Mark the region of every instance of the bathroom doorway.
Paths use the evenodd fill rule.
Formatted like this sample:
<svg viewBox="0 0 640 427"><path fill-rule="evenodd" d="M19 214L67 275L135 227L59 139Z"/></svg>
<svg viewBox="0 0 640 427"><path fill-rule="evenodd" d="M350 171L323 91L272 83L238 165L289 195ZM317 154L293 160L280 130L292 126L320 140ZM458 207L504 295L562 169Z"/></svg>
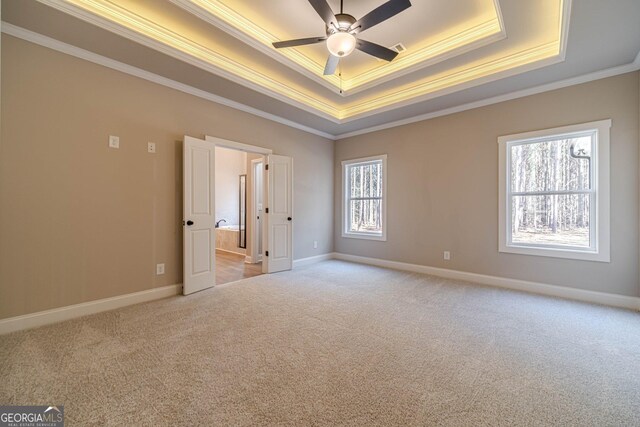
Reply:
<svg viewBox="0 0 640 427"><path fill-rule="evenodd" d="M261 243L261 239L254 239L255 228L259 226L258 213L254 215L253 210L261 210L262 206L255 206L255 200L262 201L263 185L262 176L256 177L256 172L262 175L262 171L254 165L264 165L264 158L261 154L219 146L215 146L215 153L215 241L216 285L227 283L262 274L262 259L258 257L261 249L254 246Z"/></svg>
<svg viewBox="0 0 640 427"><path fill-rule="evenodd" d="M269 149L208 136L203 140L185 135L183 149L183 236L184 246L183 269L183 293L187 295L220 284L232 282L264 273L273 273L293 269L293 157L275 154ZM256 193L255 188L263 191Z"/></svg>

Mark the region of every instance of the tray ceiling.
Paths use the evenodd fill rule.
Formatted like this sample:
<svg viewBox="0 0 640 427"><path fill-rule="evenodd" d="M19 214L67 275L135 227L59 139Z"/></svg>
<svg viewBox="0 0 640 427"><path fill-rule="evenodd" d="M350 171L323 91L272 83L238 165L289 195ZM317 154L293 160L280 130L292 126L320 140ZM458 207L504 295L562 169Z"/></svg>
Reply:
<svg viewBox="0 0 640 427"><path fill-rule="evenodd" d="M505 75L562 60L570 4L570 0L546 0L519 3L518 14L503 24L498 0L461 0L454 2L414 1L414 6L363 34L379 44L407 43L407 49L396 62L381 63L359 51L345 60L343 77L321 78L322 47L277 50L269 46L272 41L289 37L314 36L324 25L307 1L274 0L257 5L249 0L171 0L171 3L151 0L39 0L44 3L121 34L266 93L335 122L340 123L433 97L451 90L485 82ZM255 48L269 53L285 65L309 77L302 82L287 78L253 52ZM244 48L222 44L209 29L214 24L245 42ZM361 15L383 3L379 0L346 1L353 14ZM333 94L342 86L344 91L337 99ZM296 24L280 26L283 19ZM185 13L176 13L177 7Z"/></svg>
<svg viewBox="0 0 640 427"><path fill-rule="evenodd" d="M306 0L2 0L2 32L239 109L328 137L341 137L418 120L634 70L640 69L640 2L633 0L606 2L599 0L540 0L532 1L510 0L412 0L413 7L360 34L363 39L389 47L401 42L407 48L390 64L357 51L340 62L339 75L322 76L327 53L325 44L277 50L270 45L273 41L323 35L324 24ZM345 11L359 18L386 0L344 0ZM327 0L334 12L339 12L339 0Z"/></svg>
<svg viewBox="0 0 640 427"><path fill-rule="evenodd" d="M242 39L249 44L300 70L310 77L314 77L346 95L380 81L392 79L400 72L409 72L488 44L506 37L498 0L458 0L455 8L446 2L414 1L412 7L389 20L362 33L361 37L390 48L400 43L407 49L393 61L388 63L363 53L357 53L342 59L339 68L341 76L322 76L328 52L324 43L278 50L272 48L272 42L305 37L324 36L326 26L307 1L274 0L267 2L257 2L250 0L169 0L204 20ZM357 17L361 17L384 1L346 0L344 12ZM340 1L330 0L329 4L336 13L340 10Z"/></svg>

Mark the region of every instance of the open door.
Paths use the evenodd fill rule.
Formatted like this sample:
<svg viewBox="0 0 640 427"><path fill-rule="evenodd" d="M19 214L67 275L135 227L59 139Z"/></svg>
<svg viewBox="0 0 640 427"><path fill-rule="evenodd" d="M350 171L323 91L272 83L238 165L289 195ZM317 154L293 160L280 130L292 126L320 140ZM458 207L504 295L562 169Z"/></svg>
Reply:
<svg viewBox="0 0 640 427"><path fill-rule="evenodd" d="M185 135L183 149L183 237L184 249L183 272L183 291L185 295L215 286L215 236L214 232L215 218L214 196L215 186L215 144Z"/></svg>
<svg viewBox="0 0 640 427"><path fill-rule="evenodd" d="M267 158L265 169L267 191L266 192L265 221L264 221L266 246L263 255L263 273L270 273L292 269L293 260L292 247L292 213L293 203L292 199L293 193L293 161L291 157L269 154Z"/></svg>

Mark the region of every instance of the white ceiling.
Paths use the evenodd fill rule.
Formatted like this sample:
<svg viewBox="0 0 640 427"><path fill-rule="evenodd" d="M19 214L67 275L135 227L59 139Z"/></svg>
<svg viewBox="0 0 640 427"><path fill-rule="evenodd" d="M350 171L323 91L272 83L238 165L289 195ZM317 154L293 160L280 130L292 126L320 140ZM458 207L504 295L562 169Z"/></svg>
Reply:
<svg viewBox="0 0 640 427"><path fill-rule="evenodd" d="M362 38L389 47L401 42L409 49L417 49L442 34L450 31L454 28L465 28L485 22L493 17L493 0L455 0L456 7L451 7L452 1L413 1L410 8L389 20L362 33ZM226 5L244 15L254 17L254 21L281 40L284 40L325 35L325 24L307 1L275 0L266 1L244 0L220 0ZM364 53L356 53L341 61L343 75L352 75L364 69L381 66L380 61ZM384 3L384 0L345 0L344 5L344 12L352 15L357 19ZM322 44L297 48L323 65L327 58L327 48ZM340 0L327 0L334 13L340 13Z"/></svg>
<svg viewBox="0 0 640 427"><path fill-rule="evenodd" d="M572 0L563 53L551 58L447 87L378 107L341 120L291 97L264 88L246 78L223 72L179 54L156 41L144 40L89 14L79 12L62 0L44 0L48 5L32 0L3 0L1 18L12 26L3 25L3 32L43 35L196 89L238 107L330 135L346 135L441 114L587 79L640 69L640 0ZM337 93L332 84L288 59L226 29L222 28L178 5L181 1L136 0L131 8L148 20L166 25L169 17L174 30L223 55L235 55L234 60L256 70L261 70L292 89L341 111L348 111L360 105L371 104L417 84L487 60L504 57L521 49L546 43L553 33L554 23L544 11L554 0L527 2L520 0L502 0L498 3L506 34L477 44L467 51L454 52L447 57L415 65L408 71L396 71L347 94ZM412 0L413 6L390 20L363 33L362 37L385 46L401 42L412 50L448 31L485 20L490 12L489 0L458 0L447 2L432 0ZM249 14L252 20L280 39L308 37L323 34L323 23L305 0L275 0L256 2L252 0L219 0L237 12ZM342 70L347 78L381 66L380 62L362 52L344 61ZM359 17L383 2L379 0L345 0L345 11ZM299 50L306 56L320 63L325 55L323 44ZM339 0L328 0L335 12L339 9ZM122 5L128 0L96 0Z"/></svg>

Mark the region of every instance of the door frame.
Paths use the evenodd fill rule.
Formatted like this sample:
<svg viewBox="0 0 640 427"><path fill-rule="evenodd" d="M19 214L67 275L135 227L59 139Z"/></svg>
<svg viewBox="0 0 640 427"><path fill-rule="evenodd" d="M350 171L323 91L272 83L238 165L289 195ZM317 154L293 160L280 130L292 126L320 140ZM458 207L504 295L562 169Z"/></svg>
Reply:
<svg viewBox="0 0 640 427"><path fill-rule="evenodd" d="M249 259L251 263L257 263L262 261L262 253L258 251L258 239L263 237L259 235L257 228L258 221L257 216L258 216L257 203L258 199L256 190L257 186L257 178L256 169L259 164L262 164L263 170L263 183L262 188L263 206L265 202L264 197L265 190L264 175L264 164L266 163L266 159L264 156L261 158L251 160L252 191L251 204L250 221L252 225L252 230L250 238L251 240L251 254L249 254ZM264 218L261 218L261 225Z"/></svg>
<svg viewBox="0 0 640 427"><path fill-rule="evenodd" d="M208 135L205 135L205 140L213 144L215 150L215 147L220 147L225 148L262 155L263 157L263 164L266 164L266 156L273 154L273 150L258 146L238 142ZM263 235L262 240L263 250L268 241L267 230L262 226ZM268 193L267 184L267 179L263 179L263 202ZM263 261L262 268L262 272L266 274L266 266ZM214 249L215 247L215 242L217 237L215 227L214 229ZM214 186L215 184L215 175L214 177ZM252 243L252 252L253 250L253 241Z"/></svg>
<svg viewBox="0 0 640 427"><path fill-rule="evenodd" d="M273 150L262 147L252 145L224 139L207 135L206 134L205 140L212 143L216 146L232 149L239 151L251 152L252 153L264 155L273 154Z"/></svg>

